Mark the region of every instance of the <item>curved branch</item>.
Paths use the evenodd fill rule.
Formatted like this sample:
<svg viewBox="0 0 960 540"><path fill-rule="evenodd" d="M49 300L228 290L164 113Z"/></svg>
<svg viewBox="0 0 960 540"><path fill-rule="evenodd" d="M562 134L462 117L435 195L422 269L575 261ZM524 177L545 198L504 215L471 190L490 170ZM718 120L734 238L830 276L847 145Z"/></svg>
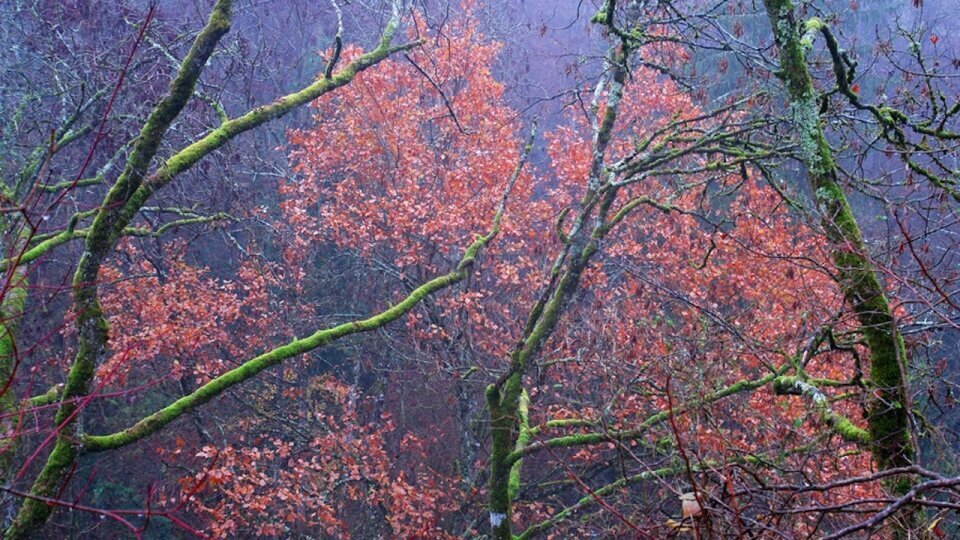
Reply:
<svg viewBox="0 0 960 540"><path fill-rule="evenodd" d="M465 250L460 262L453 271L426 282L412 291L399 303L371 317L338 325L331 328L320 330L305 338L295 339L289 344L270 350L215 378L188 395L146 417L127 429L108 435L87 435L82 438L83 449L88 452L97 452L122 447L149 436L184 414L209 401L231 387L250 379L265 370L295 356L301 355L350 335L376 330L401 317L430 295L464 280L467 276L481 250L498 234L508 198L530 154L537 128L534 122L529 141L523 147L519 161L506 186L493 216L491 228L486 235L478 236Z"/></svg>
<svg viewBox="0 0 960 540"><path fill-rule="evenodd" d="M845 441L863 444L871 443L872 439L868 431L857 426L847 418L834 412L830 407L828 398L818 387L799 377L785 377L776 378L773 385L775 395L798 395L806 397L812 401L819 417L828 427L842 437Z"/></svg>
<svg viewBox="0 0 960 540"><path fill-rule="evenodd" d="M366 319L345 323L319 331L305 338L294 340L290 343L266 352L215 378L188 395L146 417L127 429L108 435L87 435L82 438L82 448L88 452L96 452L123 447L153 434L182 415L209 401L231 387L250 379L265 370L295 356L301 355L353 334L367 332L378 329L406 314L425 298L464 279L478 252L496 233L492 232L486 236L480 237L469 247L455 270L431 280L415 289L397 305Z"/></svg>
<svg viewBox="0 0 960 540"><path fill-rule="evenodd" d="M579 434L559 437L535 442L511 453L505 458L506 463L512 464L525 456L547 448L560 448L596 444L607 442L628 440L643 437L652 426L669 418L671 411L662 411L650 416L637 427L633 429ZM707 395L702 399L696 402L690 402L674 407L673 414L681 413L706 404L712 403L734 394L757 389L774 381L790 367L784 366L775 372L754 380L741 380L731 385Z"/></svg>

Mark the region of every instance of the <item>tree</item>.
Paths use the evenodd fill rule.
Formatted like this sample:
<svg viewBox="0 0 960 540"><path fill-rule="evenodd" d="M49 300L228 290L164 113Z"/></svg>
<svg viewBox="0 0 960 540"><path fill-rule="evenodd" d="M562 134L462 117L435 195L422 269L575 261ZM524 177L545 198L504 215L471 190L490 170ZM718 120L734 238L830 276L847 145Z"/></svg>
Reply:
<svg viewBox="0 0 960 540"><path fill-rule="evenodd" d="M734 2L604 2L586 27L599 53L574 59L563 114L534 120L504 82L522 79L513 49L523 44L493 36L496 8L475 2L413 8L394 2L372 50L343 44L347 27L367 27L365 7L328 6L331 46L303 60L311 80L296 85L267 60L271 46L250 38L247 28L269 28L282 8L245 23L258 7L217 0L198 34L153 8L117 10L138 23L116 68L73 75L32 44L4 61L33 71L21 94L28 98L5 132L3 335L0 343L5 431L1 457L12 538L41 534L45 526L81 530L87 513L127 532L228 536L435 537L851 535L885 526L895 536L950 534L959 480L923 411L938 408L949 419L950 385L938 342L957 328L951 234L956 233L955 106L936 37L906 31L874 48L903 79L884 81L857 62L861 49L844 50L844 17L858 6L808 6L770 0L761 8ZM23 26L91 17L84 5L15 7ZM125 34L116 30L93 38L62 33L53 44L100 56ZM35 108L64 116L35 129L23 121ZM284 135L269 123L311 104ZM263 70L269 91L242 67L249 61ZM98 456L109 456L111 472L97 472ZM907 47L909 67L896 63L899 46ZM10 42L26 31L1 25ZM168 89L155 80L175 67ZM299 29L278 22L277 37ZM7 141L34 136L26 149Z"/></svg>
<svg viewBox="0 0 960 540"><path fill-rule="evenodd" d="M111 436L85 436L77 430L76 417L88 400L96 369L107 357L108 327L98 297L100 270L131 222L153 193L163 188L176 176L233 138L351 81L356 74L392 54L415 46L416 42L393 46L391 42L400 20L397 6L378 47L370 53L358 57L335 73L336 55L331 59L323 77L304 89L232 119L227 119L218 127L170 157L151 174L148 170L168 129L193 94L198 79L221 37L229 30L232 4L226 0L215 5L206 25L197 36L181 64L166 96L154 107L135 142L125 166L98 209L92 213L93 222L83 234L86 247L74 276L73 290L78 345L54 421L56 429L44 443L53 442L53 447L13 523L7 531L7 537L16 538L32 533L46 521L62 482L70 473L81 450L100 451L125 445L152 433L186 411L210 399L223 390L286 358L329 342L341 336L377 327L407 311L425 295L463 278L475 253L496 233L496 221L490 235L476 240L468 249L458 268L451 273L426 283L400 304L375 317L324 331L261 355L245 365L217 377L187 396L127 429ZM18 276L17 266L32 260L57 243L53 241L30 247L35 228L24 209L27 220L18 226L16 237L25 239L13 245L13 255L5 260L9 276ZM24 285L21 277L6 294L6 298L23 297L15 288ZM77 235L75 218L64 232L66 237ZM56 149L58 140L55 135L50 154ZM11 381L15 368L6 368ZM8 354L7 361L13 364L16 356ZM37 176L45 182L42 167Z"/></svg>
<svg viewBox="0 0 960 540"><path fill-rule="evenodd" d="M838 274L837 279L845 298L857 315L870 355L870 377L876 389L868 419L870 438L878 467L882 469L905 467L912 462L915 450L909 436L908 413L903 404L907 403L905 372L907 353L896 327L886 294L871 263L867 257L860 229L839 183L831 149L820 127L814 90L807 69L797 23L790 3L766 2L771 26L780 51L782 77L787 88L796 131L811 190L815 195L826 235L832 246L832 254ZM909 491L909 481L895 478L892 491L901 496ZM816 30L817 20L806 23L807 30Z"/></svg>

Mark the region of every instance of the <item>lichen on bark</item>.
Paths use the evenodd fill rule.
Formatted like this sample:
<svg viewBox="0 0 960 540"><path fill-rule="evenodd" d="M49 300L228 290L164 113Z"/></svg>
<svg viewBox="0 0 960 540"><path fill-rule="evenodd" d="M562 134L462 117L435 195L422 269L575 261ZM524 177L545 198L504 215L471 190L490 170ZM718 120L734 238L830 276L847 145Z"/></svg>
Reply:
<svg viewBox="0 0 960 540"><path fill-rule="evenodd" d="M789 0L764 0L780 58L780 76L786 89L806 171L807 180L815 198L836 270L836 280L847 303L857 316L861 332L870 351L870 379L874 389L867 420L870 441L868 445L878 466L885 468L905 466L912 462L914 453L906 407L907 383L906 377L907 355L881 281L869 257L859 225L839 182L832 151L821 126L819 117L811 114L816 94L805 58L805 49L795 17L793 2ZM906 477L895 477L887 486L895 495L904 495L911 485ZM912 525L911 519L903 519L896 535L906 538ZM805 28L809 31L819 29L815 21Z"/></svg>

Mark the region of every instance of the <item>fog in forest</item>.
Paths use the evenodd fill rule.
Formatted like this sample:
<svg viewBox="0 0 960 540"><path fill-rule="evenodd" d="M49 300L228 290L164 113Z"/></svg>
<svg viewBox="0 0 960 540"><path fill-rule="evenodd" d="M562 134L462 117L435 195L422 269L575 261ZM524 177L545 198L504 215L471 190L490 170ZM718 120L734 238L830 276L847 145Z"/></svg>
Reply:
<svg viewBox="0 0 960 540"><path fill-rule="evenodd" d="M4 0L0 5L0 513L5 538L758 538L956 538L960 533L960 33L955 0L322 0Z"/></svg>

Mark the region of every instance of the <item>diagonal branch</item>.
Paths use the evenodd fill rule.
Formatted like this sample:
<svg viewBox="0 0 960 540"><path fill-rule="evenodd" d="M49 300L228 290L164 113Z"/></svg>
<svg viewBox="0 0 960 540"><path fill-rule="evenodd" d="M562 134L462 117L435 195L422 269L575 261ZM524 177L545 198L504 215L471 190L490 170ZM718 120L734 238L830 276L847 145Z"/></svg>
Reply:
<svg viewBox="0 0 960 540"><path fill-rule="evenodd" d="M413 290L399 303L369 318L349 322L318 331L309 336L268 351L215 378L188 395L146 417L127 429L108 435L88 435L82 438L83 449L88 452L97 452L122 447L142 439L156 432L182 415L208 402L225 391L288 359L304 354L350 335L379 329L403 316L429 296L465 279L482 249L499 233L508 198L530 154L537 127L535 122L529 140L522 149L519 161L507 183L494 214L490 230L485 235L479 236L466 248L462 257L455 269L448 273L430 280Z"/></svg>

